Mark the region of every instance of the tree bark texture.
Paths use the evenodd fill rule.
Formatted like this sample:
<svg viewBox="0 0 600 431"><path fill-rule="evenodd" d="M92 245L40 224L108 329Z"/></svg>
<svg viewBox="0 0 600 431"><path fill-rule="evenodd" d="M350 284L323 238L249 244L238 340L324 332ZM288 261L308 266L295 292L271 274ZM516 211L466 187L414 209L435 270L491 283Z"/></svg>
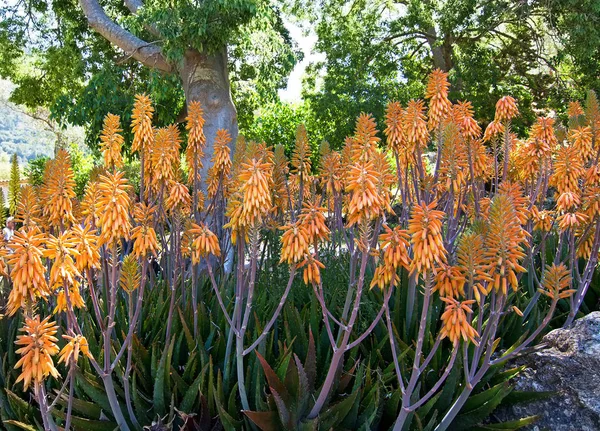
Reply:
<svg viewBox="0 0 600 431"><path fill-rule="evenodd" d="M201 176L203 183L207 177L207 170L211 166L210 159L213 153L214 143L217 130L222 129L229 131L232 139L231 144L232 152L238 134L237 113L231 95L227 63L227 50L224 46L219 52L212 54L202 53L196 50L187 50L179 70L187 103L194 101L199 101L204 112L205 123L204 128L204 133L206 137L206 145Z"/></svg>
<svg viewBox="0 0 600 431"><path fill-rule="evenodd" d="M148 42L139 38L118 24L108 16L98 0L79 0L80 5L88 21L89 26L114 45L123 50L126 55L137 60L146 66L168 74L177 73L180 77L188 105L192 101L199 101L204 112L206 145L201 176L204 183L213 152L215 135L218 129L225 129L230 133L232 140L232 154L238 131L236 110L231 96L227 58L227 47L225 46L213 53L203 52L193 49L188 49L179 63L169 62L163 53L158 42ZM143 5L142 0L125 0L126 7L135 14ZM151 27L149 32L160 36L157 30Z"/></svg>

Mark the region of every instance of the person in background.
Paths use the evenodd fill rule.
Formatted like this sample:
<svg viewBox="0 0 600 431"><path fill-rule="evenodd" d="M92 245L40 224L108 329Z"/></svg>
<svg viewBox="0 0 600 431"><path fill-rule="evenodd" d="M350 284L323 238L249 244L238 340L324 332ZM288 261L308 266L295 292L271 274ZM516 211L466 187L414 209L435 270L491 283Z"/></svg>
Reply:
<svg viewBox="0 0 600 431"><path fill-rule="evenodd" d="M15 230L15 224L14 217L9 217L6 221L6 226L3 230L3 236L5 241L10 241L14 234Z"/></svg>

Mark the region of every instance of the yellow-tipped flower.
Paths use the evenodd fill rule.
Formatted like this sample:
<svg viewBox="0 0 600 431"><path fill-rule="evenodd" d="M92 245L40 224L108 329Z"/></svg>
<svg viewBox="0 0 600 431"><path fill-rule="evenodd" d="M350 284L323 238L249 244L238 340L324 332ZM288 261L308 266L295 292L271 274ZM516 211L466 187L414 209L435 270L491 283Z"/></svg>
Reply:
<svg viewBox="0 0 600 431"><path fill-rule="evenodd" d="M377 149L377 145L380 139L377 135L378 133L375 120L370 114L361 113L357 121L355 129L355 133L353 141L353 148L352 161L365 161L373 158L373 156Z"/></svg>
<svg viewBox="0 0 600 431"><path fill-rule="evenodd" d="M330 231L326 225L326 221L324 213L327 209L319 206L316 202L311 203L304 203L303 208L298 220L300 224L302 224L308 234L309 240L310 243L326 241L329 237Z"/></svg>
<svg viewBox="0 0 600 431"><path fill-rule="evenodd" d="M429 136L424 113L424 106L423 101L419 100L420 101L410 100L407 106L404 118L406 138L408 143L413 147L418 146L421 148L426 146Z"/></svg>
<svg viewBox="0 0 600 431"><path fill-rule="evenodd" d="M433 202L428 205L424 203L414 206L409 224L408 232L411 236L411 240L414 255L411 267L411 272L418 272L425 278L428 271L434 270L434 265L440 265L446 262L446 251L443 243L442 232L442 220L445 215L443 211L435 210L437 203Z"/></svg>
<svg viewBox="0 0 600 431"><path fill-rule="evenodd" d="M305 284L309 285L313 283L318 284L322 281L321 280L320 269L324 269L325 265L319 261L311 254L306 254L304 260L299 264L299 268L303 267L303 279Z"/></svg>
<svg viewBox="0 0 600 431"><path fill-rule="evenodd" d="M585 162L589 161L593 157L594 153L592 146L592 130L590 126L581 126L573 129L569 131L569 141L572 142L576 154Z"/></svg>
<svg viewBox="0 0 600 431"><path fill-rule="evenodd" d="M290 265L302 261L307 254L309 254L309 235L304 226L297 222L294 224L282 227L285 231L281 239L281 254L280 263L286 262Z"/></svg>
<svg viewBox="0 0 600 431"><path fill-rule="evenodd" d="M483 142L487 142L491 140L495 137L504 133L505 129L504 125L499 121L495 120L491 122L490 122L487 127L484 133Z"/></svg>
<svg viewBox="0 0 600 431"><path fill-rule="evenodd" d="M342 192L344 188L343 179L344 174L343 170L343 166L341 162L341 156L339 152L334 151L324 156L321 162L322 167L321 170L321 182L327 193L331 197L336 196Z"/></svg>
<svg viewBox="0 0 600 431"><path fill-rule="evenodd" d="M50 272L50 285L54 290L67 284L70 286L76 286L78 282L77 278L80 274L76 267L73 257L79 254L76 248L76 242L70 231L67 231L55 237L50 234L46 242L46 249L43 253L44 256L54 261Z"/></svg>
<svg viewBox="0 0 600 431"><path fill-rule="evenodd" d="M90 225L96 227L98 226L101 211L99 210L97 205L100 194L98 185L98 181L90 181L87 186L85 192L83 199L81 203L81 212L83 217L85 217L83 221L86 225Z"/></svg>
<svg viewBox="0 0 600 431"><path fill-rule="evenodd" d="M581 200L578 193L574 192L567 192L569 191L561 193L556 201L556 206L557 210L562 212L569 211L576 208L581 204Z"/></svg>
<svg viewBox="0 0 600 431"><path fill-rule="evenodd" d="M429 76L425 94L425 98L430 99L429 114L429 129L432 130L441 124L442 121L449 112L452 104L448 98L448 93L450 86L448 79L448 73L436 68Z"/></svg>
<svg viewBox="0 0 600 431"><path fill-rule="evenodd" d="M104 165L109 169L120 169L123 165L121 150L124 140L123 136L119 133L123 131L120 127L120 116L108 113L104 119L103 128L100 138L101 140L101 149L104 161Z"/></svg>
<svg viewBox="0 0 600 431"><path fill-rule="evenodd" d="M93 360L93 357L89 350L89 345L87 340L84 336L80 335L71 336L67 335L61 335L65 339L69 341L61 351L60 351L58 363L64 363L67 367L72 363L77 364L80 353L89 358Z"/></svg>
<svg viewBox="0 0 600 431"><path fill-rule="evenodd" d="M152 148L150 164L152 174L151 179L153 185L157 190L160 184L167 184L175 178L175 169L176 165L179 161L179 152L181 140L179 130L174 124L157 130Z"/></svg>
<svg viewBox="0 0 600 431"><path fill-rule="evenodd" d="M291 161L293 169L292 171L298 175L300 179L306 183L310 174L311 169L310 152L310 147L305 126L301 123L297 129L295 145Z"/></svg>
<svg viewBox="0 0 600 431"><path fill-rule="evenodd" d="M289 169L287 159L285 155L285 148L280 144L275 146L274 154L273 173L272 177L273 181L273 204L277 211L281 214L285 213L289 205L289 195L287 183L287 177L289 173Z"/></svg>
<svg viewBox="0 0 600 431"><path fill-rule="evenodd" d="M140 284L141 276L139 263L133 254L129 254L124 257L122 264L121 269L119 284L123 290L130 294L138 288Z"/></svg>
<svg viewBox="0 0 600 431"><path fill-rule="evenodd" d="M230 157L231 149L230 150L231 137L228 131L220 128L217 132L213 146L213 156L211 160L212 165L209 171L207 182L207 189L209 201L213 199L219 190L226 191L228 186L227 182L231 171L232 162Z"/></svg>
<svg viewBox="0 0 600 431"><path fill-rule="evenodd" d="M154 220L155 207L140 203L141 204L136 204L134 212L136 221L138 224L131 232L131 237L134 241L133 248L133 253L136 257L140 257L144 258L149 255L156 256L159 248L156 233L152 225Z"/></svg>
<svg viewBox="0 0 600 431"><path fill-rule="evenodd" d="M220 247L218 237L203 223L197 224L193 223L192 227L189 231L193 238L192 246L192 259L193 263L199 263L202 258L209 255L220 256Z"/></svg>
<svg viewBox="0 0 600 431"><path fill-rule="evenodd" d="M73 286L68 289L69 295L68 300L65 289L60 290L57 295L57 305L53 311L53 315L60 312L67 312L69 309L69 301L71 309L80 308L85 308L85 303L83 299L77 286Z"/></svg>
<svg viewBox="0 0 600 431"><path fill-rule="evenodd" d="M549 117L538 117L537 121L532 127L530 133L530 137L533 142L531 148L530 153L531 157L544 158L551 156L558 143L554 131L554 119Z"/></svg>
<svg viewBox="0 0 600 431"><path fill-rule="evenodd" d="M509 96L504 96L496 102L496 107L495 120L501 122L509 121L519 115L519 113L516 101L513 97Z"/></svg>
<svg viewBox="0 0 600 431"><path fill-rule="evenodd" d="M203 167L202 162L206 140L203 129L205 121L204 118L204 112L199 101L192 101L188 106L188 113L186 127L188 134L188 142L186 150L186 161L187 165L190 169L190 183L193 184L195 179L200 182L200 169Z"/></svg>
<svg viewBox="0 0 600 431"><path fill-rule="evenodd" d="M355 224L360 223L364 220L371 220L382 213L382 205L383 201L378 192L378 174L372 161L360 162L360 161L351 165L348 173L346 190L349 194L349 201L347 210L348 214L348 225L351 226Z"/></svg>
<svg viewBox="0 0 600 431"><path fill-rule="evenodd" d="M99 241L100 244L113 245L122 238L129 239L129 234L131 227L129 216L129 211L131 203L129 193L130 186L127 184L127 180L120 171L111 174L101 175L98 186L99 194L96 204L96 209L99 215L98 223L101 230Z"/></svg>
<svg viewBox="0 0 600 431"><path fill-rule="evenodd" d="M8 262L11 268L11 278L13 283L13 287L9 295L7 307L8 315L11 316L27 301L34 302L36 298L49 296L50 292L45 277L45 267L42 262L43 251L42 247L46 239L45 235L40 232L38 228L28 228L30 229L16 232L9 246L13 251Z"/></svg>
<svg viewBox="0 0 600 431"><path fill-rule="evenodd" d="M443 129L444 143L442 150L442 155L439 172L441 181L438 187L443 190L452 190L455 195L459 195L461 190L467 179L466 173L469 171L468 166L467 152L462 139L459 129L455 123L447 123Z"/></svg>
<svg viewBox="0 0 600 431"><path fill-rule="evenodd" d="M600 215L600 186L595 185L593 186L586 187L584 196L583 205L586 215L591 219L593 219L599 215Z"/></svg>
<svg viewBox="0 0 600 431"><path fill-rule="evenodd" d="M388 103L386 110L386 117L385 121L386 127L384 131L385 135L386 135L388 148L396 153L400 153L404 146L406 138L404 128L404 111L399 102L393 101Z"/></svg>
<svg viewBox="0 0 600 431"><path fill-rule="evenodd" d="M74 222L72 210L72 201L76 196L74 189L75 185L74 176L69 155L65 150L61 149L57 154L53 164L52 174L48 176L44 184L45 190L45 194L48 198L44 205L51 225L56 227L60 227Z"/></svg>
<svg viewBox="0 0 600 431"><path fill-rule="evenodd" d="M584 115L584 111L579 101L573 101L569 102L567 112L568 117L574 119L582 115Z"/></svg>
<svg viewBox="0 0 600 431"><path fill-rule="evenodd" d="M15 369L22 367L22 372L14 383L23 382L25 392L32 382L37 385L42 383L49 374L58 379L59 374L54 365L52 357L58 353L59 349L55 343L58 341L55 335L59 327L47 317L41 322L39 314L31 318L26 317L25 326L19 330L26 333L18 336L15 345L22 346L15 352L21 355L21 359L15 364Z"/></svg>
<svg viewBox="0 0 600 431"><path fill-rule="evenodd" d="M571 285L572 278L570 272L564 264L557 265L553 264L552 266L547 266L541 281L542 288L538 291L556 301L561 299L570 297L576 290L574 289L568 289Z"/></svg>
<svg viewBox="0 0 600 431"><path fill-rule="evenodd" d="M481 135L481 128L475 119L472 105L470 101L461 101L454 107L454 114L461 133L464 136L471 139L478 139Z"/></svg>
<svg viewBox="0 0 600 431"><path fill-rule="evenodd" d="M38 202L38 198L34 188L30 185L26 185L21 187L17 209L15 216L15 221L22 223L23 227L32 227L41 224L41 210Z"/></svg>
<svg viewBox="0 0 600 431"><path fill-rule="evenodd" d="M497 293L507 294L509 285L515 292L518 287L517 273L527 271L519 263L525 256L521 244L524 238L518 217L512 199L504 194L498 194L492 202L489 217L489 228L486 238L486 248L484 255L488 274L492 280L491 286L495 289Z"/></svg>
<svg viewBox="0 0 600 431"><path fill-rule="evenodd" d="M459 296L464 296L464 290L465 278L458 267L450 265L444 264L437 271L435 278L435 284L433 290L438 292L441 297L459 298Z"/></svg>
<svg viewBox="0 0 600 431"><path fill-rule="evenodd" d="M89 225L82 227L77 225L72 228L72 234L75 244L77 253L75 256L75 261L77 269L82 273L87 269L98 268L100 265L100 257L98 243L98 236L94 233Z"/></svg>
<svg viewBox="0 0 600 431"><path fill-rule="evenodd" d="M169 194L166 200L166 206L168 211L173 212L177 211L186 212L190 211L192 204L191 196L188 187L184 184L180 182L172 181Z"/></svg>
<svg viewBox="0 0 600 431"><path fill-rule="evenodd" d="M486 271L485 261L483 257L484 249L484 239L481 234L473 233L468 233L462 237L457 250L457 263L461 273L465 280L465 283L472 288L476 300L480 302L482 297L488 293L483 282L491 281Z"/></svg>
<svg viewBox="0 0 600 431"><path fill-rule="evenodd" d="M561 215L557 218L558 226L560 231L563 232L569 229L575 229L579 227L584 224L587 220L587 216L583 213L577 211L571 210Z"/></svg>
<svg viewBox="0 0 600 431"><path fill-rule="evenodd" d="M548 232L551 230L554 219L554 214L552 211L544 210L540 211L534 204L531 211L532 219L534 223L534 229L543 232Z"/></svg>
<svg viewBox="0 0 600 431"><path fill-rule="evenodd" d="M407 231L398 226L392 230L388 225L384 225L385 232L379 235L380 248L383 252L383 260L386 265L396 269L401 266L408 270L410 267L410 260L408 252L410 236Z"/></svg>
<svg viewBox="0 0 600 431"><path fill-rule="evenodd" d="M554 172L550 179L550 184L555 186L559 194L567 192L579 193L579 180L583 177L584 171L583 163L581 158L582 154L578 152L574 145L562 147L557 153L554 165Z"/></svg>
<svg viewBox="0 0 600 431"><path fill-rule="evenodd" d="M154 139L154 134L152 124L152 119L154 110L150 99L147 95L144 94L140 95L136 95L132 115L132 129L134 136L131 149L132 152L145 151L151 146Z"/></svg>
<svg viewBox="0 0 600 431"><path fill-rule="evenodd" d="M397 271L395 267L384 262L383 264L376 267L370 286L371 289L376 286L383 290L387 286L397 286L400 280Z"/></svg>
<svg viewBox="0 0 600 431"><path fill-rule="evenodd" d="M258 159L254 158L248 163L242 163L241 169L238 175L237 181L241 186L236 193L229 200L227 210L227 214L231 221L225 227L231 227L235 233L262 221L262 217L271 209L271 198L270 187L272 179L273 166L270 162L265 163Z"/></svg>
<svg viewBox="0 0 600 431"><path fill-rule="evenodd" d="M469 341L478 346L476 338L480 336L475 329L468 323L467 315L472 313L472 310L469 306L475 302L474 300L467 300L460 302L453 298L447 297L440 298L446 303L446 308L441 318L443 325L440 334L442 339L447 337L454 345L458 344L462 338L465 343Z"/></svg>

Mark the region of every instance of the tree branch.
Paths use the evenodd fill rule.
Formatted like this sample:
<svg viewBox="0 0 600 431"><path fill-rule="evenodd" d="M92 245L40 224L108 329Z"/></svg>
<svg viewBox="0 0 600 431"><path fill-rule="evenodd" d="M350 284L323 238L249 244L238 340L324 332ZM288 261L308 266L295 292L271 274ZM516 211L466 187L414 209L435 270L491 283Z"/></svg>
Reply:
<svg viewBox="0 0 600 431"><path fill-rule="evenodd" d="M132 14L136 15L140 11L138 10L144 6L143 0L124 0L125 5L129 9ZM155 36L162 37L162 35L158 29L154 25L150 24L144 24L144 28L149 32Z"/></svg>
<svg viewBox="0 0 600 431"><path fill-rule="evenodd" d="M97 0L78 0L91 27L106 39L146 66L163 71L168 73L173 72L173 66L166 59L162 53L160 48L144 41L123 28L110 19L102 7Z"/></svg>

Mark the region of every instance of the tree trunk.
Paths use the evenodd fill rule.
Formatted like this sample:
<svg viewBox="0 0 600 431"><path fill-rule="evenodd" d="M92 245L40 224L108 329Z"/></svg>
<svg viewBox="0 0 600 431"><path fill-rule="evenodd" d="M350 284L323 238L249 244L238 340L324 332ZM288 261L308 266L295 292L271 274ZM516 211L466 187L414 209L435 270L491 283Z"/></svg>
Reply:
<svg viewBox="0 0 600 431"><path fill-rule="evenodd" d="M452 36L448 34L445 34L441 43L435 38L427 38L428 43L431 51L434 69L439 69L445 72L450 72L454 67L454 53ZM451 87L451 91L460 92L463 87L463 82L461 77L457 76L452 83ZM427 31L435 33L435 28L432 27Z"/></svg>
<svg viewBox="0 0 600 431"><path fill-rule="evenodd" d="M445 72L449 72L453 67L453 50L452 43L449 37L446 36L441 44L437 38L428 37L427 40L431 50L434 68L439 69ZM435 32L434 28L429 30Z"/></svg>
<svg viewBox="0 0 600 431"><path fill-rule="evenodd" d="M233 156L233 147L238 135L237 114L231 95L227 63L227 50L224 46L219 52L212 54L202 53L196 50L186 50L182 66L179 71L182 81L187 104L193 101L199 101L204 112L205 123L204 128L204 133L206 137L206 145L201 176L203 183L205 184L207 172L213 152L214 142L217 130L225 129L230 133L232 140L231 146Z"/></svg>

